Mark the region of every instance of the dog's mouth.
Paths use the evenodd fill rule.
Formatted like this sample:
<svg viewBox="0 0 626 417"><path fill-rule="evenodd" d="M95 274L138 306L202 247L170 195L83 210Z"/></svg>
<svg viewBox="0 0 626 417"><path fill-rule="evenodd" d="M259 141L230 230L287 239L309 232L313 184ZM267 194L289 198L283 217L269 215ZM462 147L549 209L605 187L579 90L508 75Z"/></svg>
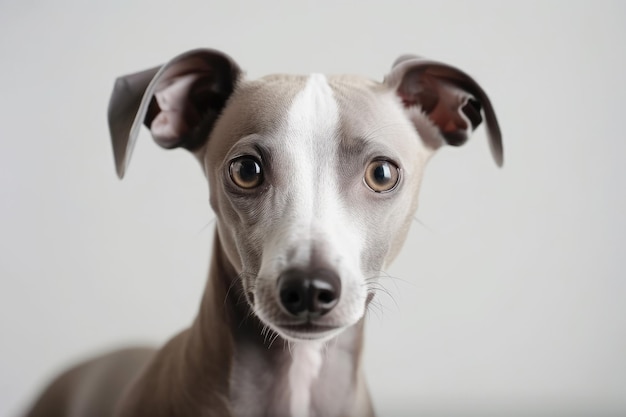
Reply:
<svg viewBox="0 0 626 417"><path fill-rule="evenodd" d="M285 339L293 341L304 341L327 340L339 334L346 327L341 325L335 324L322 323L313 318L309 317L292 320L285 317L280 318L269 316L258 310L254 303L255 297L252 292L246 292L247 299L252 309L257 311L257 315L261 322L266 325Z"/></svg>
<svg viewBox="0 0 626 417"><path fill-rule="evenodd" d="M341 332L343 328L339 326L317 323L310 321L301 321L303 322L282 323L278 323L274 326L279 333L287 339L296 340L320 340L329 339Z"/></svg>

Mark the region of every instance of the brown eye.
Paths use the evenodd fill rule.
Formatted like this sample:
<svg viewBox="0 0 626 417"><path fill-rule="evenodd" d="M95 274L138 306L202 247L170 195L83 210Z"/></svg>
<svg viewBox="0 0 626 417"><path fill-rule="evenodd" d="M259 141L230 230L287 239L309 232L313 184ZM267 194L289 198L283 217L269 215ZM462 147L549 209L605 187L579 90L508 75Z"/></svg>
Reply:
<svg viewBox="0 0 626 417"><path fill-rule="evenodd" d="M263 176L261 167L255 158L248 156L242 156L232 161L229 170L230 176L233 182L239 187L245 189L251 189L260 185L263 181Z"/></svg>
<svg viewBox="0 0 626 417"><path fill-rule="evenodd" d="M386 160L374 160L366 168L364 179L368 187L375 192L382 193L392 190L397 184L399 180L399 168L394 164Z"/></svg>

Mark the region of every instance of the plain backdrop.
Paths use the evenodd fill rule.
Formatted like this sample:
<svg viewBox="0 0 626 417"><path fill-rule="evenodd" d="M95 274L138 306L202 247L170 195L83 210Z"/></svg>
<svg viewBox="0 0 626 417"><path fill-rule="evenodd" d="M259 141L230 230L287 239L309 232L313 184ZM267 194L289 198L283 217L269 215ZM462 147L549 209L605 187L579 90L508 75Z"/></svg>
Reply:
<svg viewBox="0 0 626 417"><path fill-rule="evenodd" d="M213 230L207 187L197 163L184 150L162 151L144 130L124 182L115 176L105 112L115 76L159 65L180 52L201 46L227 51L254 78L270 73L358 73L381 81L396 56L412 52L454 64L475 76L491 97L504 134L505 166L498 170L491 159L482 127L465 147L442 149L426 170L417 217L402 253L388 272L393 278L382 281L392 296L381 295L382 306L369 314L364 365L379 416L626 415L626 189L625 185L626 7L624 2L550 2L352 1L316 2L163 1L53 2L0 0L0 416L17 416L52 377L69 364L112 348L139 343L161 344L193 320L206 277Z"/></svg>

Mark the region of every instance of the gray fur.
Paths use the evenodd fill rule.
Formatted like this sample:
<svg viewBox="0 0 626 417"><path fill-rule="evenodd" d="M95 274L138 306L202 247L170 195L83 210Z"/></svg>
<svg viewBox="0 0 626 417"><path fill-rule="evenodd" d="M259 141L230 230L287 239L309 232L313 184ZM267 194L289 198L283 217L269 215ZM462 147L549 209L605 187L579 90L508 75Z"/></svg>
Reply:
<svg viewBox="0 0 626 417"><path fill-rule="evenodd" d="M361 365L364 315L377 290L377 278L392 261L402 246L418 203L418 193L424 167L437 148L477 127L476 108L466 109L469 100L478 100L485 110L493 154L499 164L502 160L501 136L494 111L484 91L467 75L452 67L410 56L401 58L383 84L356 76L314 76L271 75L255 81L244 81L238 66L226 55L214 50L196 50L178 56L164 66L118 79L111 99L109 120L118 175L123 176L141 124L145 124L161 147L187 147L199 160L209 184L210 204L218 219L208 280L197 317L191 325L158 350L126 350L95 359L71 369L53 382L27 415L31 417L54 416L94 417L253 416L291 417L294 406L293 348L312 342L289 333L284 326L294 320L277 304L276 279L288 268L331 270L340 277L342 288L340 303L329 313L317 319L315 324L333 327L328 337L312 332L310 337L323 345L320 367L311 371L305 414L309 417L370 416L374 415ZM253 190L239 190L229 177L229 162L240 155L252 155L263 163L265 182ZM383 156L399 167L399 184L387 194L375 193L364 184L363 173L368 163ZM326 128L305 130L288 122L298 115ZM299 107L312 110L302 115L292 112L300 100L314 100ZM345 244L347 237L357 237L353 245ZM317 101L333 108L316 108Z"/></svg>

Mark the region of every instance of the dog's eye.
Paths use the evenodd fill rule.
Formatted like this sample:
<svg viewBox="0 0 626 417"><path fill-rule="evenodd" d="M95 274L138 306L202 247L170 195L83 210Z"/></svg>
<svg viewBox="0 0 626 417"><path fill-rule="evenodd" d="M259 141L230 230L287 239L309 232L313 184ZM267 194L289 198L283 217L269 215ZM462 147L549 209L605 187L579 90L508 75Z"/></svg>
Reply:
<svg viewBox="0 0 626 417"><path fill-rule="evenodd" d="M245 189L251 189L260 185L263 181L263 175L260 163L255 158L248 156L243 156L233 160L230 164L229 172L232 180L238 187Z"/></svg>
<svg viewBox="0 0 626 417"><path fill-rule="evenodd" d="M379 193L382 193L390 191L395 188L399 181L399 168L391 162L387 160L374 160L367 166L364 178L366 185L372 190Z"/></svg>

